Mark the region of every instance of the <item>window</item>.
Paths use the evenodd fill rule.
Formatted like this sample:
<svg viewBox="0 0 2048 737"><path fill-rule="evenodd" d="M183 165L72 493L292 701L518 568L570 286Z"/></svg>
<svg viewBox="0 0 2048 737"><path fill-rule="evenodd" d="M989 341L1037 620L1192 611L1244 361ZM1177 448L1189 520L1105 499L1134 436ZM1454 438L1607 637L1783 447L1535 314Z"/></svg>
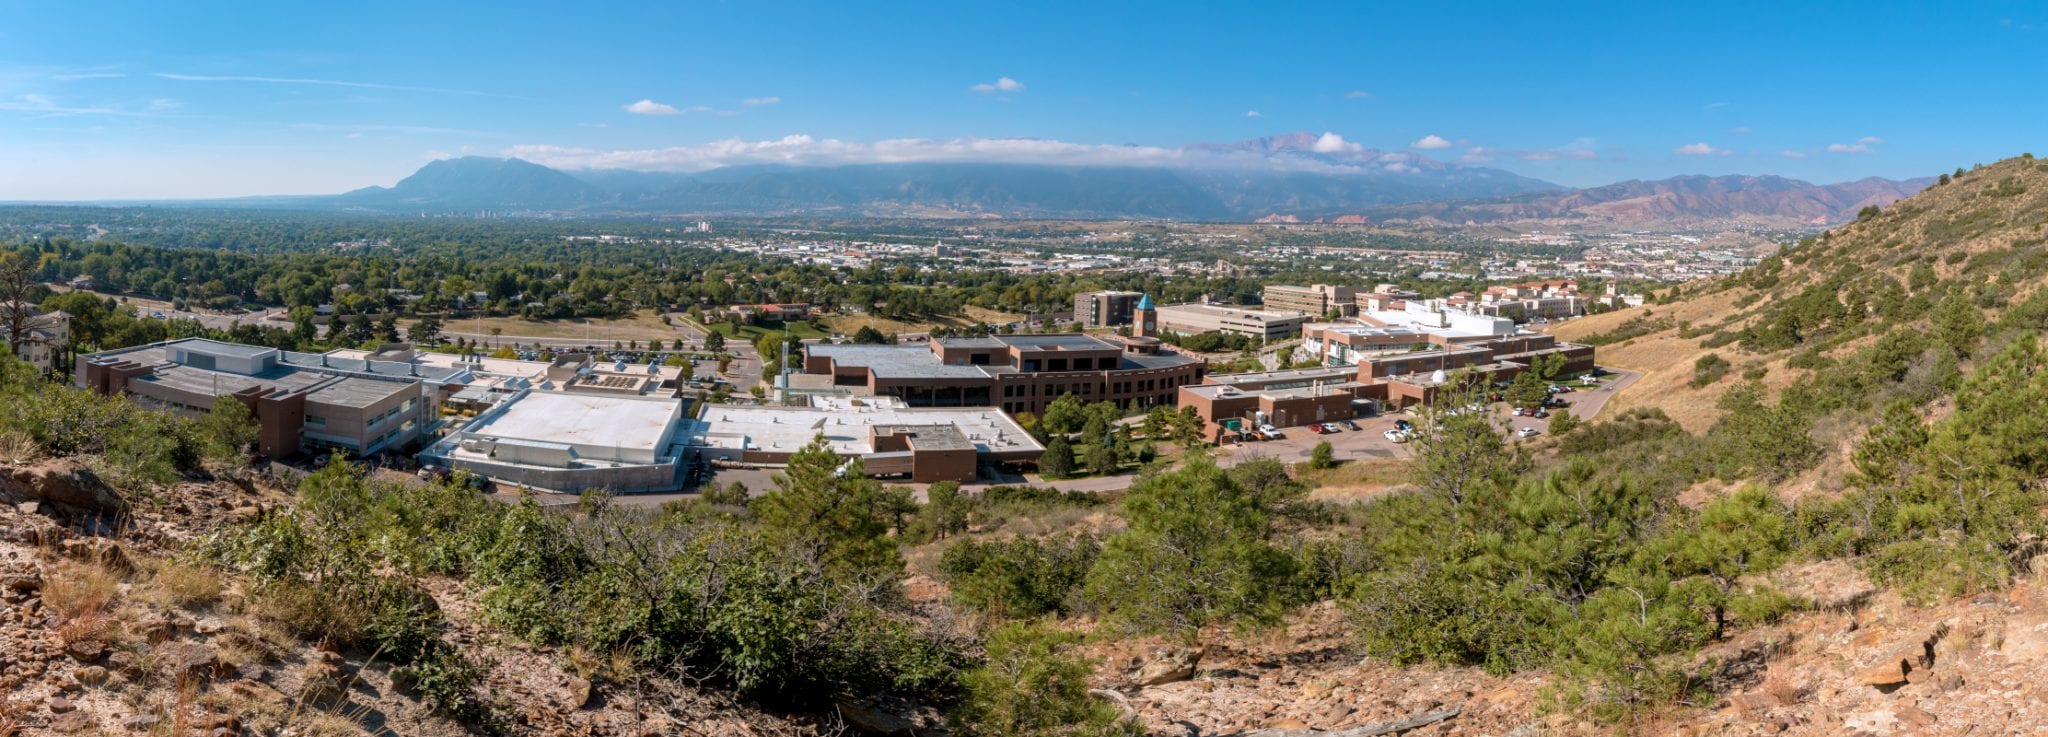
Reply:
<svg viewBox="0 0 2048 737"><path fill-rule="evenodd" d="M306 425L319 426L324 427L326 423L325 418L321 416L307 415L304 421Z"/></svg>

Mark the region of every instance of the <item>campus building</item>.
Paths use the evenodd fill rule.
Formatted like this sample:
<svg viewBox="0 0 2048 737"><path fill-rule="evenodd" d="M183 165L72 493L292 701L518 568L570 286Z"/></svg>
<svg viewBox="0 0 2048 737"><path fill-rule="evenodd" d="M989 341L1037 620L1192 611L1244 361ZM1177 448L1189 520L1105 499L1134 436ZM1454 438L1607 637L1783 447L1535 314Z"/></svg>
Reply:
<svg viewBox="0 0 2048 737"><path fill-rule="evenodd" d="M1194 407L1212 437L1217 437L1230 421L1273 424L1280 427L1346 419L1363 414L1431 403L1454 374L1494 383L1507 382L1542 361L1556 361L1557 376L1584 374L1594 368L1594 347L1557 341L1554 336L1541 333L1518 333L1505 336L1432 341L1424 348L1372 355L1352 353L1350 362L1283 371L1212 376L1206 383L1181 388L1179 404Z"/></svg>
<svg viewBox="0 0 2048 737"><path fill-rule="evenodd" d="M698 420L684 420L681 438L688 455L716 463L771 467L785 465L790 456L823 435L828 449L845 459L859 458L866 476L906 478L916 483L977 480L983 467L1034 464L1044 448L1007 414L994 408L958 408L910 407L889 397L820 397L803 406L711 405Z"/></svg>
<svg viewBox="0 0 2048 737"><path fill-rule="evenodd" d="M439 419L440 401L446 388L461 381L461 372L402 362L354 359L192 338L78 356L74 378L77 385L110 396L126 395L141 404L192 416L203 415L222 399L243 402L260 425L258 452L267 458L282 458L302 452L335 449L362 456L403 451L429 436Z"/></svg>
<svg viewBox="0 0 2048 737"><path fill-rule="evenodd" d="M932 338L922 345L809 344L805 348L805 376L793 377L792 386L801 389L836 389L858 395L896 398L909 407L996 407L1008 413L1039 412L1059 396L1071 393L1088 402L1111 401L1129 409L1173 404L1177 388L1201 382L1207 368L1203 360L1173 351L1141 326L1129 337L1070 334ZM1149 316L1150 310L1134 310L1134 320L1140 315Z"/></svg>
<svg viewBox="0 0 2048 737"><path fill-rule="evenodd" d="M676 398L623 393L544 390L526 386L492 405L419 455L430 466L466 470L501 484L564 493L602 488L616 492L671 491L682 487L681 450L672 446L686 403Z"/></svg>
<svg viewBox="0 0 2048 737"><path fill-rule="evenodd" d="M1194 303L1162 306L1157 309L1159 329L1186 334L1214 332L1232 333L1267 340L1281 340L1296 334L1313 316L1298 312L1280 312L1240 306Z"/></svg>
<svg viewBox="0 0 2048 737"><path fill-rule="evenodd" d="M1300 312L1319 317L1335 312L1339 315L1356 314L1356 296L1364 290L1357 287L1318 284L1309 286L1268 285L1263 289L1262 300L1268 310Z"/></svg>
<svg viewBox="0 0 2048 737"><path fill-rule="evenodd" d="M1075 294L1073 321L1087 327L1113 327L1131 324L1134 310L1143 296L1140 292L1123 291L1096 291Z"/></svg>

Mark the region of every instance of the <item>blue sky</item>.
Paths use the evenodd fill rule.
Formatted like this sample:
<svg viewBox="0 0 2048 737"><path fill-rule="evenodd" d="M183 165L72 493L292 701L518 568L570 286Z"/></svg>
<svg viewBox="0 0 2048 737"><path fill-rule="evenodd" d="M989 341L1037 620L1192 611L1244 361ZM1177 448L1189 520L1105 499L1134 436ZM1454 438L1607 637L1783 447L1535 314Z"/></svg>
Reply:
<svg viewBox="0 0 2048 737"><path fill-rule="evenodd" d="M409 3L111 2L16 0L0 6L0 199L92 199L332 192L395 181L430 159L454 154L518 155L565 168L611 166L685 170L756 161L974 160L1171 161L1176 147L1300 131L1336 134L1350 144L1492 166L1575 186L1689 173L1774 173L1817 181L1924 175L2038 149L2048 110L2048 6L2007 3L1546 4L1018 3Z"/></svg>

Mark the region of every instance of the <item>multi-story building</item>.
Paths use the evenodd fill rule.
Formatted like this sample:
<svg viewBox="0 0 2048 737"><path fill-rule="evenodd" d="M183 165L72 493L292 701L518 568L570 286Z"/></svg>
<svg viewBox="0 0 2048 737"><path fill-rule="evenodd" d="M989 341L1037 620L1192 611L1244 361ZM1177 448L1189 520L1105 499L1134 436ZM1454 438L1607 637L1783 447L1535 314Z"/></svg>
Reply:
<svg viewBox="0 0 2048 737"><path fill-rule="evenodd" d="M1008 413L1039 412L1062 394L1074 394L1086 401L1111 401L1130 409L1173 403L1178 387L1201 382L1207 366L1203 360L1167 349L1157 338L1147 336L1105 337L1077 334L931 338L923 345L810 344L805 347L805 376L797 379L869 395L894 397L911 407L997 407Z"/></svg>
<svg viewBox="0 0 2048 737"><path fill-rule="evenodd" d="M23 325L24 329L20 345L11 347L16 357L35 366L44 374L57 370L70 344L70 315L61 311L45 311L33 305L27 305L24 310L28 315ZM0 342L4 342L7 336L0 333ZM5 312L7 308L0 305L0 312Z"/></svg>
<svg viewBox="0 0 2048 737"><path fill-rule="evenodd" d="M439 419L440 403L446 387L460 381L462 372L403 362L350 359L193 338L78 356L75 384L109 395L126 395L145 405L190 415L206 414L218 400L242 401L260 425L258 452L267 458L282 458L304 451L333 448L361 456L405 449L426 438Z"/></svg>
<svg viewBox="0 0 2048 737"><path fill-rule="evenodd" d="M1096 291L1076 294L1074 300L1074 321L1086 327L1111 327L1131 324L1133 312L1143 295L1139 292L1123 291Z"/></svg>
<svg viewBox="0 0 2048 737"><path fill-rule="evenodd" d="M1562 360L1555 368L1559 376L1582 374L1594 369L1594 347L1560 342L1548 333L1519 333L1455 343L1432 343L1429 349L1358 357L1354 364L1260 373L1211 376L1206 383L1180 388L1180 404L1193 407L1207 424L1210 437L1216 437L1230 424L1269 422L1281 427L1344 419L1381 408L1401 408L1431 402L1456 370L1489 382L1506 382L1543 360Z"/></svg>
<svg viewBox="0 0 2048 737"><path fill-rule="evenodd" d="M1212 332L1231 333L1268 340L1284 339L1297 333L1313 316L1298 312L1278 312L1238 306L1193 303L1158 307L1159 329L1188 334Z"/></svg>
<svg viewBox="0 0 2048 737"><path fill-rule="evenodd" d="M1357 287L1318 284L1309 286L1268 285L1263 290L1263 301L1267 310L1301 312L1320 317L1334 312L1341 316L1356 314L1356 296L1364 290Z"/></svg>

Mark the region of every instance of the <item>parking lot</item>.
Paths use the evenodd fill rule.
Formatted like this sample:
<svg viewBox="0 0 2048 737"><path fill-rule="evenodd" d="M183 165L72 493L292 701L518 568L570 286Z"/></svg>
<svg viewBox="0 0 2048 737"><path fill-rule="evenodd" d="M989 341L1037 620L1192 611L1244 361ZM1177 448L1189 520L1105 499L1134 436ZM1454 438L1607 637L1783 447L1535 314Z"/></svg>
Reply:
<svg viewBox="0 0 2048 737"><path fill-rule="evenodd" d="M1345 429L1337 433L1318 434L1304 427L1280 428L1283 437L1276 440L1248 442L1241 445L1223 445L1216 455L1226 466L1255 458L1273 458L1292 463L1306 461L1317 443L1330 442L1336 459L1345 460L1412 456L1412 443L1396 443L1383 436L1401 420L1413 421L1418 417L1408 411L1354 419L1360 430ZM1600 387L1579 389L1557 396L1569 403L1565 408L1582 420L1591 419L1599 413L1615 393L1631 384L1640 376L1638 372L1608 369ZM1515 417L1506 403L1493 403L1489 410L1507 423L1511 443L1526 440L1514 434L1525 428L1534 428L1538 434L1529 440L1542 437L1548 430L1549 418Z"/></svg>

